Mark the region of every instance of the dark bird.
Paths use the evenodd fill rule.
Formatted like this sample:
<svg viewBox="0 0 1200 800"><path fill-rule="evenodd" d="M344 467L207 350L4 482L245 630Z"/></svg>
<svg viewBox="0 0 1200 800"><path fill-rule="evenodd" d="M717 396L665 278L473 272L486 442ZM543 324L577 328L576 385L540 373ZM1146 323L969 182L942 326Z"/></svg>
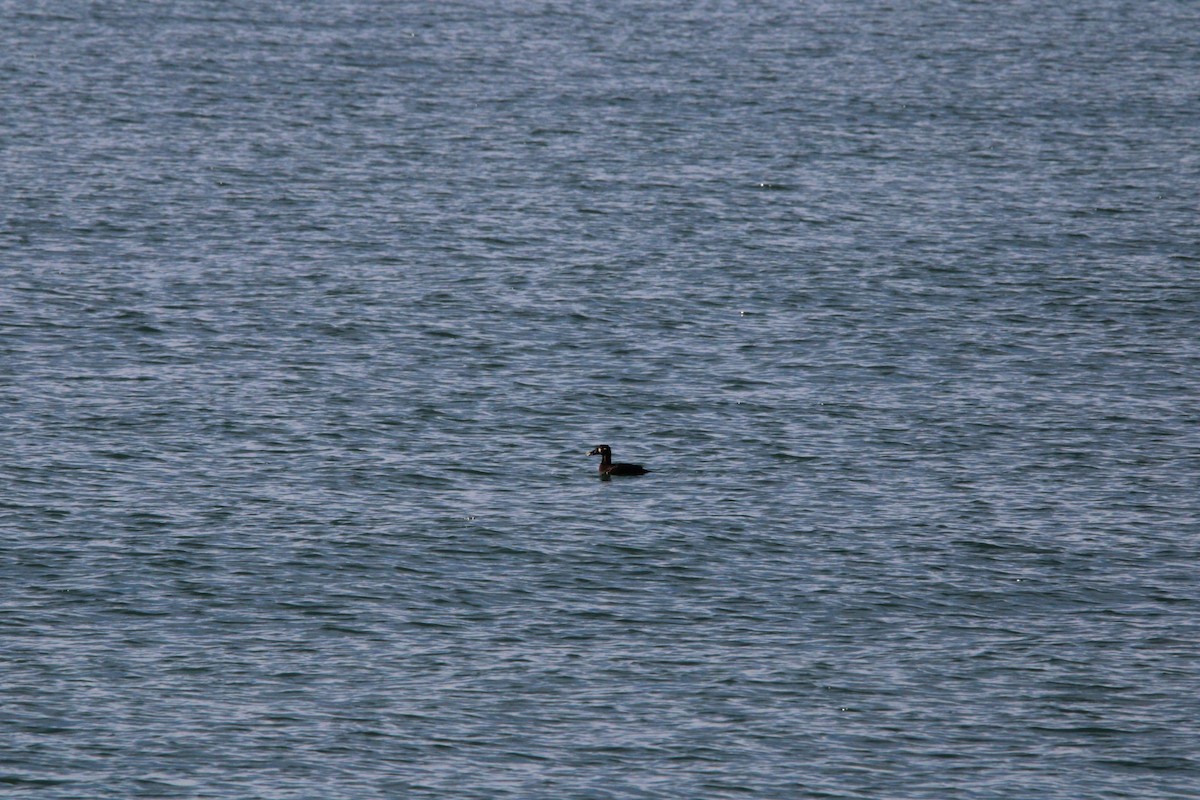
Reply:
<svg viewBox="0 0 1200 800"><path fill-rule="evenodd" d="M588 453L589 456L600 455L602 459L598 469L601 477L613 475L633 476L645 474L649 471L639 464L625 463L612 463L611 448L607 445L599 445Z"/></svg>

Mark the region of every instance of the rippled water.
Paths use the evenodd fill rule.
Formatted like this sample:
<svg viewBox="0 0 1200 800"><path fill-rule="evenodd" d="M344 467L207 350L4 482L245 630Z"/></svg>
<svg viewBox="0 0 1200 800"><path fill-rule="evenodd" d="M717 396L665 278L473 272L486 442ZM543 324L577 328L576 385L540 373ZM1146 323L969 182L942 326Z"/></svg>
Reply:
<svg viewBox="0 0 1200 800"><path fill-rule="evenodd" d="M0 3L0 197L0 686L1 794L62 798L1190 798L1200 796L1200 427L1200 141L1200 11L1194 3L760 3L264 3ZM600 481L586 451L601 442L653 471L643 478Z"/></svg>

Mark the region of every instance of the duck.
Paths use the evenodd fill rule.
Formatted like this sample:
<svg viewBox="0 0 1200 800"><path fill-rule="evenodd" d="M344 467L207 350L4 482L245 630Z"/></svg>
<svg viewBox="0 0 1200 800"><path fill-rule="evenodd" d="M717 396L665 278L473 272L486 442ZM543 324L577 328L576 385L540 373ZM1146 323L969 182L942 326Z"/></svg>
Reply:
<svg viewBox="0 0 1200 800"><path fill-rule="evenodd" d="M611 448L607 445L598 445L586 455L591 456L599 455L602 459L599 468L599 472L602 477L614 475L631 476L643 475L650 472L640 464L624 463L612 463Z"/></svg>

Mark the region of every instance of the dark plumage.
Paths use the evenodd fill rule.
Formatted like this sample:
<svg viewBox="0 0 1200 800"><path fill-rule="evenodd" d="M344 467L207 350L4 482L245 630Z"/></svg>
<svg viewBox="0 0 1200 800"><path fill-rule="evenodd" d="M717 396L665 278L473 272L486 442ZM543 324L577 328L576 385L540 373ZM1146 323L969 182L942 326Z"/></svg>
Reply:
<svg viewBox="0 0 1200 800"><path fill-rule="evenodd" d="M643 475L650 471L639 464L623 463L613 463L611 459L611 448L607 445L599 445L587 454L591 456L600 455L602 459L598 469L601 476L619 475L630 476Z"/></svg>

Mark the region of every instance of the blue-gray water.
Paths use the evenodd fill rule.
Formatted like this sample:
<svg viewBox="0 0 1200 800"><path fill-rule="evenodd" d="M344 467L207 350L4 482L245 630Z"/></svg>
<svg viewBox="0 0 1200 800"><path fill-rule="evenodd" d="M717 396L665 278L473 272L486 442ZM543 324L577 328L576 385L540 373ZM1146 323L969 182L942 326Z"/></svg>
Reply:
<svg viewBox="0 0 1200 800"><path fill-rule="evenodd" d="M987 798L1197 798L1200 791L1200 6L1193 2L584 2L62 2L0 4L0 795L27 798ZM652 474L602 483L585 451L602 442Z"/></svg>

